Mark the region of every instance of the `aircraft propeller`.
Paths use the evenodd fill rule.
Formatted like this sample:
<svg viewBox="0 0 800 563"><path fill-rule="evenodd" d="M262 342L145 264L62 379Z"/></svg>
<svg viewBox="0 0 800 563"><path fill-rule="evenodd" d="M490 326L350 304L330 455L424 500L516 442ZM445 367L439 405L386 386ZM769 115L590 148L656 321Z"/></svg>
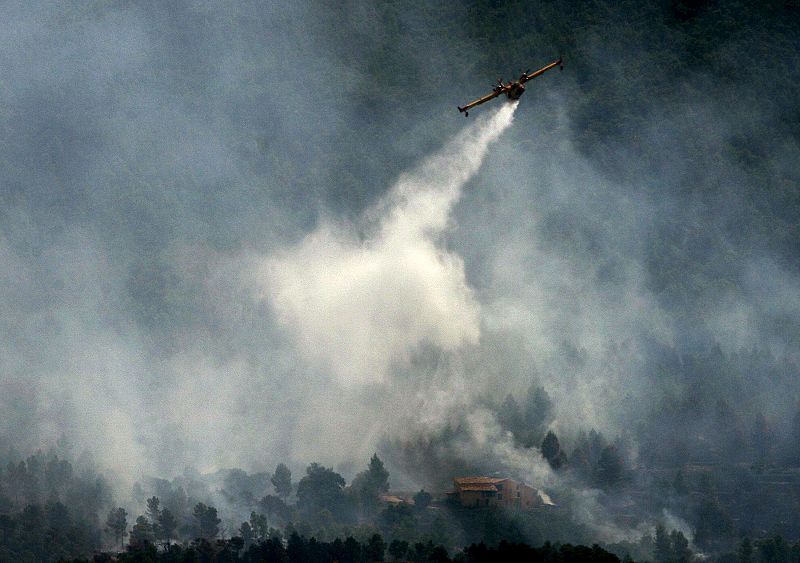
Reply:
<svg viewBox="0 0 800 563"><path fill-rule="evenodd" d="M508 84L504 84L503 79L498 77L496 84L492 86L492 92L465 105L458 107L459 111L463 113L467 116L469 109L482 104L496 98L502 94L506 94L509 100L517 100L524 93L525 89L524 84L556 66L563 68L563 62L560 57L558 60L533 73L528 69L522 74L518 80L509 80Z"/></svg>

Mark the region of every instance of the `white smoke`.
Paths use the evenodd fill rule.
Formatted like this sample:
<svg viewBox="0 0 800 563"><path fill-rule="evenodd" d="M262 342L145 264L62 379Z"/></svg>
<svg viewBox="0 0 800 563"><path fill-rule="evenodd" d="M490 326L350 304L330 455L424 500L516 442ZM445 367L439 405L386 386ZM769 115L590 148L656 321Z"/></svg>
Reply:
<svg viewBox="0 0 800 563"><path fill-rule="evenodd" d="M401 176L384 200L366 214L358 226L325 220L298 245L267 259L261 267L262 290L281 322L292 333L299 354L309 363L331 373L342 383L378 383L386 381L393 366L405 365L419 347L425 345L449 352L465 344L477 343L480 331L479 305L466 281L462 258L443 248L440 238L448 227L450 212L463 187L479 169L490 144L511 124L516 104L507 104L470 124L451 142L412 172Z"/></svg>
<svg viewBox="0 0 800 563"><path fill-rule="evenodd" d="M470 442L458 444L466 454L481 452L484 456L488 452L500 468L511 472L514 476L538 487L550 487L555 484L556 476L537 448L522 448L515 444L513 435L502 428L494 412L484 408L477 408L465 417L466 428Z"/></svg>

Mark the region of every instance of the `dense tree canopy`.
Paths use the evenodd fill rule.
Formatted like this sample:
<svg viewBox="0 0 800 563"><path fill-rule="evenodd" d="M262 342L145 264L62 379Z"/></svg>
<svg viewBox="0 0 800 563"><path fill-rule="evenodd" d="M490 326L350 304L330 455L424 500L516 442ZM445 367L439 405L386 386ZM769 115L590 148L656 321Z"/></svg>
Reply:
<svg viewBox="0 0 800 563"><path fill-rule="evenodd" d="M278 497L284 500L291 494L292 490L291 473L285 464L281 463L277 465L277 466L271 478L271 482Z"/></svg>
<svg viewBox="0 0 800 563"><path fill-rule="evenodd" d="M344 493L345 480L342 476L332 470L317 463L313 463L306 469L306 474L298 483L297 487L298 507L307 515L312 516L324 509L336 514L341 514L346 501Z"/></svg>

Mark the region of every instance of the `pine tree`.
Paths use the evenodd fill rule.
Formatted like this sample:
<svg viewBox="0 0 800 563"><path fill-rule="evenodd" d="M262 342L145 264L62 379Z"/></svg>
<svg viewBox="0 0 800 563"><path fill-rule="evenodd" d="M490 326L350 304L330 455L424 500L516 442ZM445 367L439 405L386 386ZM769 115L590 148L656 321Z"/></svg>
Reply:
<svg viewBox="0 0 800 563"><path fill-rule="evenodd" d="M518 403L512 395L508 394L502 404L498 416L498 420L505 431L509 431L517 437L524 426L522 413Z"/></svg>
<svg viewBox="0 0 800 563"><path fill-rule="evenodd" d="M153 535L156 541L158 541L162 538L159 522L161 513L160 506L160 501L158 497L154 496L147 499L146 504L147 503L146 514L152 528Z"/></svg>
<svg viewBox="0 0 800 563"><path fill-rule="evenodd" d="M623 475L623 462L615 446L609 445L604 448L597 463L595 473L597 483L602 486L612 486L618 483L621 479Z"/></svg>
<svg viewBox="0 0 800 563"><path fill-rule="evenodd" d="M129 546L136 548L140 548L149 544L152 545L155 543L155 536L153 532L153 528L149 520L144 516L139 516L131 530L129 540Z"/></svg>
<svg viewBox="0 0 800 563"><path fill-rule="evenodd" d="M107 517L106 524L106 529L119 543L122 550L125 535L127 535L127 513L121 506L110 511Z"/></svg>
<svg viewBox="0 0 800 563"><path fill-rule="evenodd" d="M673 530L670 534L670 538L672 547L672 552L673 560L677 563L688 563L692 556L691 550L689 548L689 543L683 533L677 530Z"/></svg>
<svg viewBox="0 0 800 563"><path fill-rule="evenodd" d="M285 502L291 493L292 491L291 472L285 464L279 463L275 470L275 471L271 478L271 482L278 497Z"/></svg>
<svg viewBox="0 0 800 563"><path fill-rule="evenodd" d="M672 547L672 542L665 528L661 523L656 526L655 537L654 559L658 563L670 563L674 560L674 555Z"/></svg>
<svg viewBox="0 0 800 563"><path fill-rule="evenodd" d="M741 542L737 554L737 558L739 563L753 563L753 556L754 552L753 547L751 540L746 536Z"/></svg>
<svg viewBox="0 0 800 563"><path fill-rule="evenodd" d="M250 515L249 524L256 541L262 541L267 538L269 531L267 518L265 515L256 513L253 510Z"/></svg>
<svg viewBox="0 0 800 563"><path fill-rule="evenodd" d="M205 505L204 503L199 503L194 507L193 514L198 527L200 537L207 540L212 540L216 538L219 533L219 525L221 521L217 516L217 511L214 507Z"/></svg>
<svg viewBox="0 0 800 563"><path fill-rule="evenodd" d="M548 462L553 469L558 469L565 465L566 461L566 456L561 450L559 442L554 432L550 431L549 430L542 443L541 448L542 455Z"/></svg>
<svg viewBox="0 0 800 563"><path fill-rule="evenodd" d="M175 532L177 528L177 521L170 510L165 507L160 513L158 522L159 526L160 536L165 545L168 545L175 536Z"/></svg>

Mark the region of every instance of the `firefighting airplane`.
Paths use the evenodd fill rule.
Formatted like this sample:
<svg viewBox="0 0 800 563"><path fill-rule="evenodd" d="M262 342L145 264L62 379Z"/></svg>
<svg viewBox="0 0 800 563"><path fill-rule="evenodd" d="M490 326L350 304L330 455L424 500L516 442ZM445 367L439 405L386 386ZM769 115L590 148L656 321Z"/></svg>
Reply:
<svg viewBox="0 0 800 563"><path fill-rule="evenodd" d="M559 58L558 60L532 73L527 71L520 76L519 80L515 81L510 81L506 84L502 83L502 79L498 79L498 85L494 86L492 93L486 95L463 106L459 106L458 110L468 116L470 109L493 99L503 94L507 96L509 100L518 100L525 90L524 83L537 77L549 70L557 66L563 71L563 59Z"/></svg>

